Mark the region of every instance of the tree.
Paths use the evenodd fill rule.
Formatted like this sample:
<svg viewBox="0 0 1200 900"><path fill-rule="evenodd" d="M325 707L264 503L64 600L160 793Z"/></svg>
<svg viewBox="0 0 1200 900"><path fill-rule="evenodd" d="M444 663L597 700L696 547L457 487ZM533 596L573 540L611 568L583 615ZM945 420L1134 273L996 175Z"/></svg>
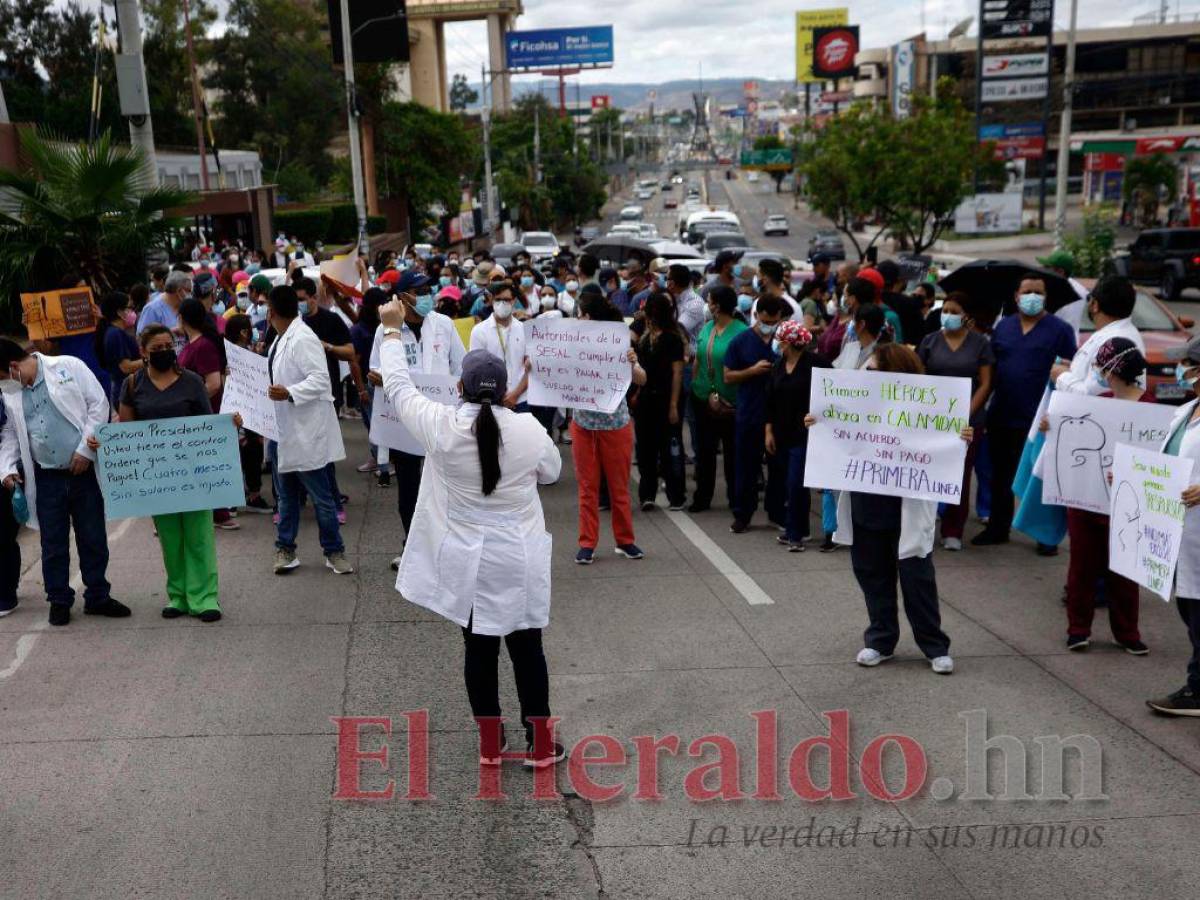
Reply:
<svg viewBox="0 0 1200 900"><path fill-rule="evenodd" d="M1151 156L1130 158L1125 164L1122 188L1124 199L1134 202L1142 225L1152 225L1157 221L1159 202L1171 203L1176 199L1178 182L1178 171L1175 163L1165 154L1158 153Z"/></svg>
<svg viewBox="0 0 1200 900"><path fill-rule="evenodd" d="M188 62L182 0L142 0L144 28L143 49L145 69L148 74L147 85L156 142L164 146L194 146L195 132L191 75ZM189 11L197 67L201 70L213 57L213 45L203 37L217 18L214 8L205 0L190 0ZM211 117L215 110L207 110Z"/></svg>
<svg viewBox="0 0 1200 900"><path fill-rule="evenodd" d="M479 101L479 93L471 87L466 77L461 74L454 74L449 94L451 110L462 111Z"/></svg>
<svg viewBox="0 0 1200 900"><path fill-rule="evenodd" d="M1097 278L1109 273L1117 234L1116 228L1117 212L1110 204L1100 204L1084 208L1082 227L1080 231L1066 236L1064 240L1065 249L1073 255L1076 263L1075 276Z"/></svg>
<svg viewBox="0 0 1200 900"><path fill-rule="evenodd" d="M21 134L23 154L28 161L28 171L0 170L0 191L8 190L7 204L0 208L0 302L11 303L21 290L57 288L64 273L77 273L98 293L144 278L144 261L148 250L167 247L175 223L162 214L189 201L190 194L171 188L146 188L142 182L142 156L139 149L117 145L105 131L93 145L68 143L40 136L31 129Z"/></svg>
<svg viewBox="0 0 1200 900"><path fill-rule="evenodd" d="M383 106L381 131L376 156L378 176L381 182L406 195L417 220L411 224L414 232L426 221L428 209L438 204L449 210L458 210L464 178L474 173L479 159L478 137L468 131L460 116L437 112L418 103L389 102Z"/></svg>

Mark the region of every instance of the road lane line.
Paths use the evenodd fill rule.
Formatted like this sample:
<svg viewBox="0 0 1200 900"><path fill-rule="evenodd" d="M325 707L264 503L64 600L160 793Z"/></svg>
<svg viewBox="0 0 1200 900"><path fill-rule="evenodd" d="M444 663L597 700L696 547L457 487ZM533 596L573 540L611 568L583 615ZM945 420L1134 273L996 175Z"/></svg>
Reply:
<svg viewBox="0 0 1200 900"><path fill-rule="evenodd" d="M21 635L17 642L14 657L7 667L0 671L0 681L6 680L17 672L29 656L41 635L48 626L48 619L44 618L33 625L29 631ZM120 541L135 520L131 518L123 521L109 538L108 542L110 546ZM81 573L77 572L71 583L72 588L77 592L82 590L83 586ZM27 571L31 570L35 562Z"/></svg>
<svg viewBox="0 0 1200 900"><path fill-rule="evenodd" d="M666 510L666 515L679 529L706 557L719 573L725 577L750 605L773 605L773 599L718 545L700 528L690 516L683 512Z"/></svg>

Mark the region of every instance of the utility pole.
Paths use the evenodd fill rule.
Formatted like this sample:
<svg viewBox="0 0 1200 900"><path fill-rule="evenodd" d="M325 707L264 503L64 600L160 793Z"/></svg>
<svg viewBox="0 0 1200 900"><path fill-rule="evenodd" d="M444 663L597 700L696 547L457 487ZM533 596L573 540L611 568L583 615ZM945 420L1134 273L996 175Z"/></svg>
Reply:
<svg viewBox="0 0 1200 900"><path fill-rule="evenodd" d="M9 123L9 116L5 100L2 83L0 83L0 124Z"/></svg>
<svg viewBox="0 0 1200 900"><path fill-rule="evenodd" d="M200 85L196 68L194 48L190 23L190 9L189 0L183 0L183 6L185 37L192 85L193 112L195 124L197 144L199 156L201 189L206 192L210 189L208 174L204 130L202 122Z"/></svg>
<svg viewBox="0 0 1200 900"><path fill-rule="evenodd" d="M534 106L535 131L534 136L534 180L535 184L540 184L542 179L540 160L540 104Z"/></svg>
<svg viewBox="0 0 1200 900"><path fill-rule="evenodd" d="M1055 207L1055 247L1059 249L1064 247L1066 224L1067 191L1069 176L1069 148L1073 101L1073 89L1076 46L1076 32L1078 0L1071 0L1070 24L1068 34L1063 86L1063 102L1060 122L1059 143L1057 157Z"/></svg>
<svg viewBox="0 0 1200 900"><path fill-rule="evenodd" d="M158 174L152 125L147 94L142 48L140 9L138 0L115 0L120 49L117 59L117 75L122 114L128 118L131 144L141 149L143 160L143 181L146 188L158 186Z"/></svg>
<svg viewBox="0 0 1200 900"><path fill-rule="evenodd" d="M370 250L367 241L365 188L354 74L351 23L348 0L340 0L341 35L343 51L343 62L348 116L349 146L352 170L353 191L358 222L358 248L360 253L366 253Z"/></svg>
<svg viewBox="0 0 1200 900"><path fill-rule="evenodd" d="M481 65L481 80L483 84L484 91L482 99L481 116L483 135L485 194L486 205L484 210L485 222L485 229L490 236L494 227L495 219L495 191L494 186L490 142L490 106L487 94L487 73L485 65ZM348 0L342 0L343 4Z"/></svg>

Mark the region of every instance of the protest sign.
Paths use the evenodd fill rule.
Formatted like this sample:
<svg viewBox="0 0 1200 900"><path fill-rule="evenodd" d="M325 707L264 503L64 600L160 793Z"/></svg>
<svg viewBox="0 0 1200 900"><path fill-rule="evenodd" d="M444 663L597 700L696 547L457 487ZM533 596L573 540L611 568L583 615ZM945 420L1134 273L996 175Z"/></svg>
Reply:
<svg viewBox="0 0 1200 900"><path fill-rule="evenodd" d="M579 409L607 413L615 412L630 385L632 372L627 357L629 346L629 329L624 323L596 322L571 318L538 318L525 322L526 352L532 365L527 400L533 406Z"/></svg>
<svg viewBox="0 0 1200 900"><path fill-rule="evenodd" d="M1191 459L1167 455L1153 450L1118 443L1112 466L1113 478L1109 538L1109 568L1156 593L1166 601L1170 598L1183 533L1185 510L1181 495L1191 481L1193 463Z"/></svg>
<svg viewBox="0 0 1200 900"><path fill-rule="evenodd" d="M41 340L95 331L96 323L92 293L89 287L77 287L64 290L21 294L24 322L30 340Z"/></svg>
<svg viewBox="0 0 1200 900"><path fill-rule="evenodd" d="M891 373L863 370L817 369L813 371L809 413L818 421L809 431L804 486L922 499L957 504L961 497L966 446L960 434L969 423L971 379Z"/></svg>
<svg viewBox="0 0 1200 900"><path fill-rule="evenodd" d="M267 391L270 384L267 358L225 341L228 371L220 410L222 414L240 413L245 428L270 440L279 442L275 403L268 398Z"/></svg>
<svg viewBox="0 0 1200 900"><path fill-rule="evenodd" d="M241 506L245 501L237 431L229 415L207 415L107 424L96 429L100 447L97 453L96 471L105 500L106 518L115 519Z"/></svg>
<svg viewBox="0 0 1200 900"><path fill-rule="evenodd" d="M372 402L372 415L369 440L378 446L416 455L425 456L424 448L402 423L395 409L382 388L376 388ZM410 372L410 377L418 391L427 398L443 405L454 406L459 403L458 376L426 374Z"/></svg>
<svg viewBox="0 0 1200 900"><path fill-rule="evenodd" d="M320 262L318 270L321 280L340 294L357 297L361 296L360 285L360 274L357 267L357 256L348 254Z"/></svg>
<svg viewBox="0 0 1200 900"><path fill-rule="evenodd" d="M1166 438L1175 409L1169 406L1052 391L1048 410L1050 427L1042 453L1039 473L1043 480L1042 503L1050 505L1063 505L1106 514L1110 504L1110 488L1108 476L1117 444L1157 449Z"/></svg>

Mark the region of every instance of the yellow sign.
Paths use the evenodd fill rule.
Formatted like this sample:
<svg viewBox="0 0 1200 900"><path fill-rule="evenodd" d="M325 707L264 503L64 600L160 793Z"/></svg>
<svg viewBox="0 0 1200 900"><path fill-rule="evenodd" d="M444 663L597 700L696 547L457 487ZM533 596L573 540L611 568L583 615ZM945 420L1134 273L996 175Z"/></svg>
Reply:
<svg viewBox="0 0 1200 900"><path fill-rule="evenodd" d="M812 71L813 55L813 28L849 25L848 8L828 9L798 11L796 15L796 81L802 83L821 82L825 80L814 76Z"/></svg>
<svg viewBox="0 0 1200 900"><path fill-rule="evenodd" d="M96 326L95 308L91 289L85 286L63 290L21 294L23 318L30 340L43 340L94 331Z"/></svg>

